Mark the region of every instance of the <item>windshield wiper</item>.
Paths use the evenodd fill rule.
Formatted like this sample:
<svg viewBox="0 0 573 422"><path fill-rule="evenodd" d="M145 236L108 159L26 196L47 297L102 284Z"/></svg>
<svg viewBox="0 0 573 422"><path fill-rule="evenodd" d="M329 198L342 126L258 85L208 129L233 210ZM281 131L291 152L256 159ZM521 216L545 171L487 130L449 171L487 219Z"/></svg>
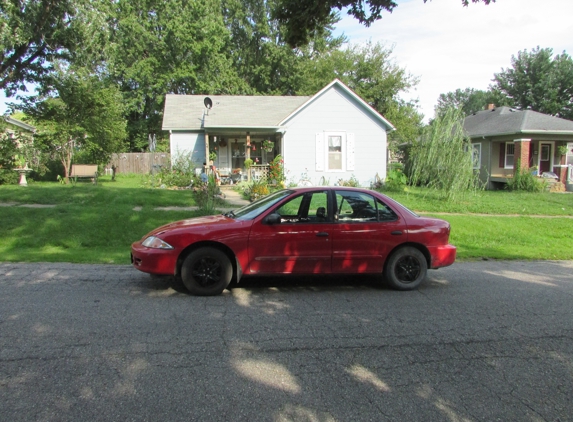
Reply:
<svg viewBox="0 0 573 422"><path fill-rule="evenodd" d="M231 210L224 214L223 215L229 218L234 218L235 216L234 211Z"/></svg>

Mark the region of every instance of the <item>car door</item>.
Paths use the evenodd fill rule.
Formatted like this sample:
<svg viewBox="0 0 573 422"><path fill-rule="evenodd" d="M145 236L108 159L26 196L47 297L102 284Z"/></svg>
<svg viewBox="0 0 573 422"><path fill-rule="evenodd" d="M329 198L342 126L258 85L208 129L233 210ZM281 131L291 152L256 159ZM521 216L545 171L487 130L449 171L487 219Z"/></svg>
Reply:
<svg viewBox="0 0 573 422"><path fill-rule="evenodd" d="M331 272L331 256L332 250L330 234L333 225L331 217L328 212L328 192L324 190L304 192L289 199L275 208L270 214L277 214L281 217L276 224L270 224L264 219L254 223L249 237L249 265L248 274L319 274Z"/></svg>
<svg viewBox="0 0 573 422"><path fill-rule="evenodd" d="M367 193L348 190L336 190L335 195L335 202L336 208L335 221L331 234L333 248L332 273L381 273L385 260L394 247L406 241L407 233L405 225L400 215L379 199Z"/></svg>

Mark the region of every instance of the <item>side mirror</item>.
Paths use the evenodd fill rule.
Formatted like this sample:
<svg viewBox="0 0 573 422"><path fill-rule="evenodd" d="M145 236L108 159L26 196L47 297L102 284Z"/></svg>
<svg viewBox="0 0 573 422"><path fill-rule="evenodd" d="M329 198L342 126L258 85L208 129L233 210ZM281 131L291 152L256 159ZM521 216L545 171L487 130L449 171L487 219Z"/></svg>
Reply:
<svg viewBox="0 0 573 422"><path fill-rule="evenodd" d="M270 213L263 221L263 223L271 225L278 224L280 224L282 219L280 214L276 213Z"/></svg>

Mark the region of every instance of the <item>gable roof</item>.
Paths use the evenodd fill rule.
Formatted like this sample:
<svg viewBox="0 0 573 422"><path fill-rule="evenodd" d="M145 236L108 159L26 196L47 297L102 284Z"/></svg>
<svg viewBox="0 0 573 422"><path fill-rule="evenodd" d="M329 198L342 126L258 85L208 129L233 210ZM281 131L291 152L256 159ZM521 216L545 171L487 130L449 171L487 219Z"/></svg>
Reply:
<svg viewBox="0 0 573 422"><path fill-rule="evenodd" d="M483 110L466 117L464 121L464 128L471 138L506 135L533 134L544 134L565 135L569 134L573 135L573 121L559 118L530 110L519 110L504 106L496 108L492 110Z"/></svg>
<svg viewBox="0 0 573 422"><path fill-rule="evenodd" d="M242 96L220 95L183 95L167 94L165 104L162 130L196 130L220 128L259 128L278 129L283 118L296 109L310 98L306 96ZM205 97L210 98L213 104L211 109L207 110L204 104Z"/></svg>
<svg viewBox="0 0 573 422"><path fill-rule="evenodd" d="M36 128L34 126L30 125L12 117L8 116L3 116L5 122L12 125L20 128L30 132L35 132Z"/></svg>
<svg viewBox="0 0 573 422"><path fill-rule="evenodd" d="M283 124L314 102L326 92L333 87L340 89L356 101L374 118L382 123L386 128L389 131L395 130L395 127L376 110L360 97L352 90L338 79L334 79L331 83L326 86L302 105L292 113L285 117L281 124Z"/></svg>
<svg viewBox="0 0 573 422"><path fill-rule="evenodd" d="M224 95L188 95L166 94L162 130L188 130L197 131L207 129L254 129L279 130L285 122L303 110L325 92L335 86L345 92L354 99L372 116L383 123L387 130L394 130L393 125L339 80L337 78L313 96L246 96ZM204 103L206 97L211 98L212 104L211 109L207 110Z"/></svg>

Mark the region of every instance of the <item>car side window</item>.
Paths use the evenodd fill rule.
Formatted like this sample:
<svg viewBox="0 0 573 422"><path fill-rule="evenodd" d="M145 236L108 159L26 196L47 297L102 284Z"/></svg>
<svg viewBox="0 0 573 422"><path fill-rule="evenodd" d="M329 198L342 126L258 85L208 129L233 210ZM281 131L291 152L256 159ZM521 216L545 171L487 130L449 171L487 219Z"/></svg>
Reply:
<svg viewBox="0 0 573 422"><path fill-rule="evenodd" d="M341 191L336 191L337 213L339 222L366 222L393 221L397 220L397 216L394 211L381 201L366 193L361 192Z"/></svg>
<svg viewBox="0 0 573 422"><path fill-rule="evenodd" d="M387 205L380 200L378 199L377 198L378 214L379 221L394 221L398 220L398 217L396 213Z"/></svg>
<svg viewBox="0 0 573 422"><path fill-rule="evenodd" d="M327 192L309 192L298 196L280 206L275 212L281 216L281 223L290 223L327 222L328 220Z"/></svg>

